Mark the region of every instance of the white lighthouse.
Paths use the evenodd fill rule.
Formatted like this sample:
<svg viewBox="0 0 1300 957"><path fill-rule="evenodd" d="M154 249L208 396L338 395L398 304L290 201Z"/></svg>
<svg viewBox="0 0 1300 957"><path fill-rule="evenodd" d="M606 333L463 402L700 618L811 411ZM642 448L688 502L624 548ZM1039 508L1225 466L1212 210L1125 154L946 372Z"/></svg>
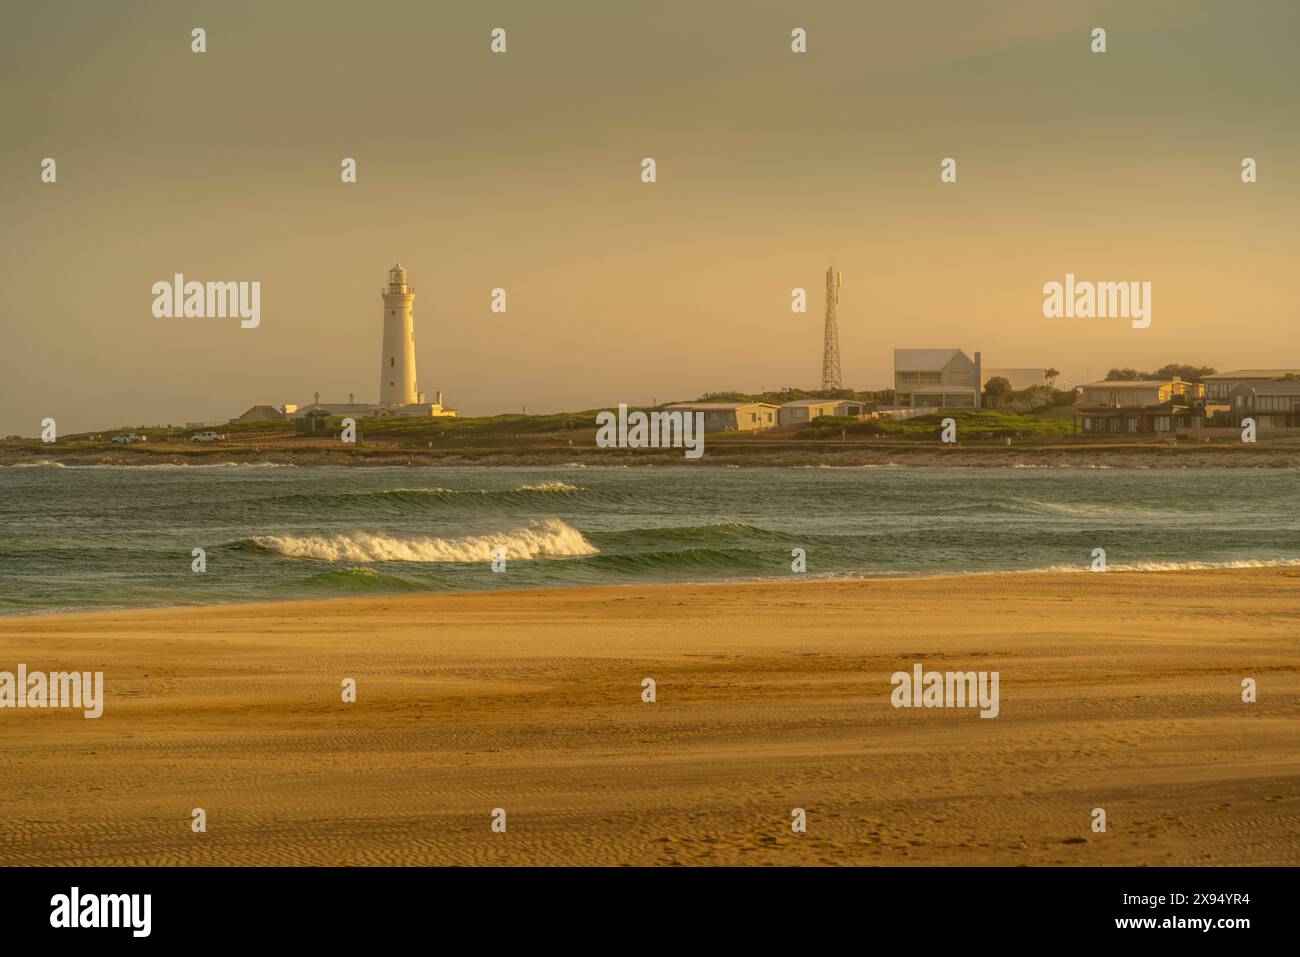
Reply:
<svg viewBox="0 0 1300 957"><path fill-rule="evenodd" d="M417 386L413 317L414 290L407 284L406 270L399 262L389 269L387 287L381 292L384 308L382 361L379 396L379 405L389 407L407 406L425 401Z"/></svg>

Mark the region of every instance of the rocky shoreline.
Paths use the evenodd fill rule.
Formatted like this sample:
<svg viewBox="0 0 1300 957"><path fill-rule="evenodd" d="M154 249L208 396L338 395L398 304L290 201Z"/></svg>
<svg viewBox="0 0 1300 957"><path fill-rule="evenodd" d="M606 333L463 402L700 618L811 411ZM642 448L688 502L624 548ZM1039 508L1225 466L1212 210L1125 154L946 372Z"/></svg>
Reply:
<svg viewBox="0 0 1300 957"><path fill-rule="evenodd" d="M344 465L356 467L410 466L415 467L816 467L855 468L883 467L1048 468L1300 468L1300 445L1282 444L1180 446L1130 445L1065 446L1057 445L971 445L947 447L919 443L882 446L798 443L763 445L720 442L711 445L701 460L686 461L679 450L629 450L535 445L531 446L430 450L358 446L350 449L241 446L192 450L172 446L68 449L30 447L0 448L0 467L19 467L45 464L65 466L202 466L225 465L306 466Z"/></svg>

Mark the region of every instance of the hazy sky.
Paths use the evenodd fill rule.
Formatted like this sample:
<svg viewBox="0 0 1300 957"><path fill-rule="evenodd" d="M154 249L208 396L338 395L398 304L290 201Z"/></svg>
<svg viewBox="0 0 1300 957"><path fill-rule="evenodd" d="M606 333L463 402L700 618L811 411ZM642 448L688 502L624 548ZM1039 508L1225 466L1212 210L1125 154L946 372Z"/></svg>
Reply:
<svg viewBox="0 0 1300 957"><path fill-rule="evenodd" d="M959 347L998 367L1056 366L1074 383L1117 366L1153 367L1175 360L1233 368L1300 364L1296 290L1300 161L1300 5L1292 2L753 2L209 2L0 3L0 261L0 433L36 434L46 415L64 432L117 425L228 419L253 404L377 398L384 270L400 258L414 286L420 388L469 414L585 408L692 398L705 391L820 385L823 271L831 260L845 274L839 324L846 386L888 387L893 347ZM151 285L179 271L188 279L262 282L261 324L153 318ZM1072 272L1082 279L1152 282L1152 327L1111 319L1044 319L1042 285ZM790 313L792 287L809 289L809 313ZM357 158L359 183L340 183L342 157ZM1107 28L1108 53L1090 53L1090 30ZM490 30L507 29L508 53L489 52ZM491 288L507 289L509 312L489 311ZM1244 156L1257 159L1259 183L1239 181ZM958 182L940 183L939 162L956 157ZM808 30L808 53L790 52L792 28ZM641 183L640 160L657 159L658 183ZM56 158L58 183L40 182L42 158ZM191 53L190 30L206 28L208 52Z"/></svg>

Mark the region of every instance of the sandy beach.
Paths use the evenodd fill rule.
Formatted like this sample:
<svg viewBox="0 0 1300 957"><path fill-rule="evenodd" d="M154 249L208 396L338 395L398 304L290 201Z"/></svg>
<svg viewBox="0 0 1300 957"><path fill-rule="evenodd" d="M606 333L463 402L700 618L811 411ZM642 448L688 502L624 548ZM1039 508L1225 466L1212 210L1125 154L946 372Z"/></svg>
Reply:
<svg viewBox="0 0 1300 957"><path fill-rule="evenodd" d="M460 594L21 617L0 620L0 668L103 670L108 700L97 721L68 710L0 710L5 786L0 791L0 864L614 865L711 864L1051 865L1255 865L1300 864L1300 568L1194 572L995 575L889 581L638 587ZM938 670L998 670L1001 713L989 721L970 709L894 709L889 675L919 663ZM1258 702L1241 702L1242 678L1258 680ZM207 833L191 831L191 809L206 809ZM794 807L806 809L807 833L790 830ZM341 701L342 679L357 680L357 702ZM1106 809L1106 833L1090 830L1095 807ZM506 809L506 833L491 831L491 812ZM644 677L657 682L657 701L641 701Z"/></svg>

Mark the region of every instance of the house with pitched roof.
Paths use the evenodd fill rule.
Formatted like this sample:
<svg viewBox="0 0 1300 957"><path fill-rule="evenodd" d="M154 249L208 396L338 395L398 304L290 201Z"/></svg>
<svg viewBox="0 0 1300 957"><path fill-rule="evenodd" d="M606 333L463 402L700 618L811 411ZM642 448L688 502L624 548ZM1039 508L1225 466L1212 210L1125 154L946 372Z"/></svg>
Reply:
<svg viewBox="0 0 1300 957"><path fill-rule="evenodd" d="M981 408L981 352L975 352L973 361L961 349L894 349L894 375L895 401L900 406L932 406L942 408Z"/></svg>

